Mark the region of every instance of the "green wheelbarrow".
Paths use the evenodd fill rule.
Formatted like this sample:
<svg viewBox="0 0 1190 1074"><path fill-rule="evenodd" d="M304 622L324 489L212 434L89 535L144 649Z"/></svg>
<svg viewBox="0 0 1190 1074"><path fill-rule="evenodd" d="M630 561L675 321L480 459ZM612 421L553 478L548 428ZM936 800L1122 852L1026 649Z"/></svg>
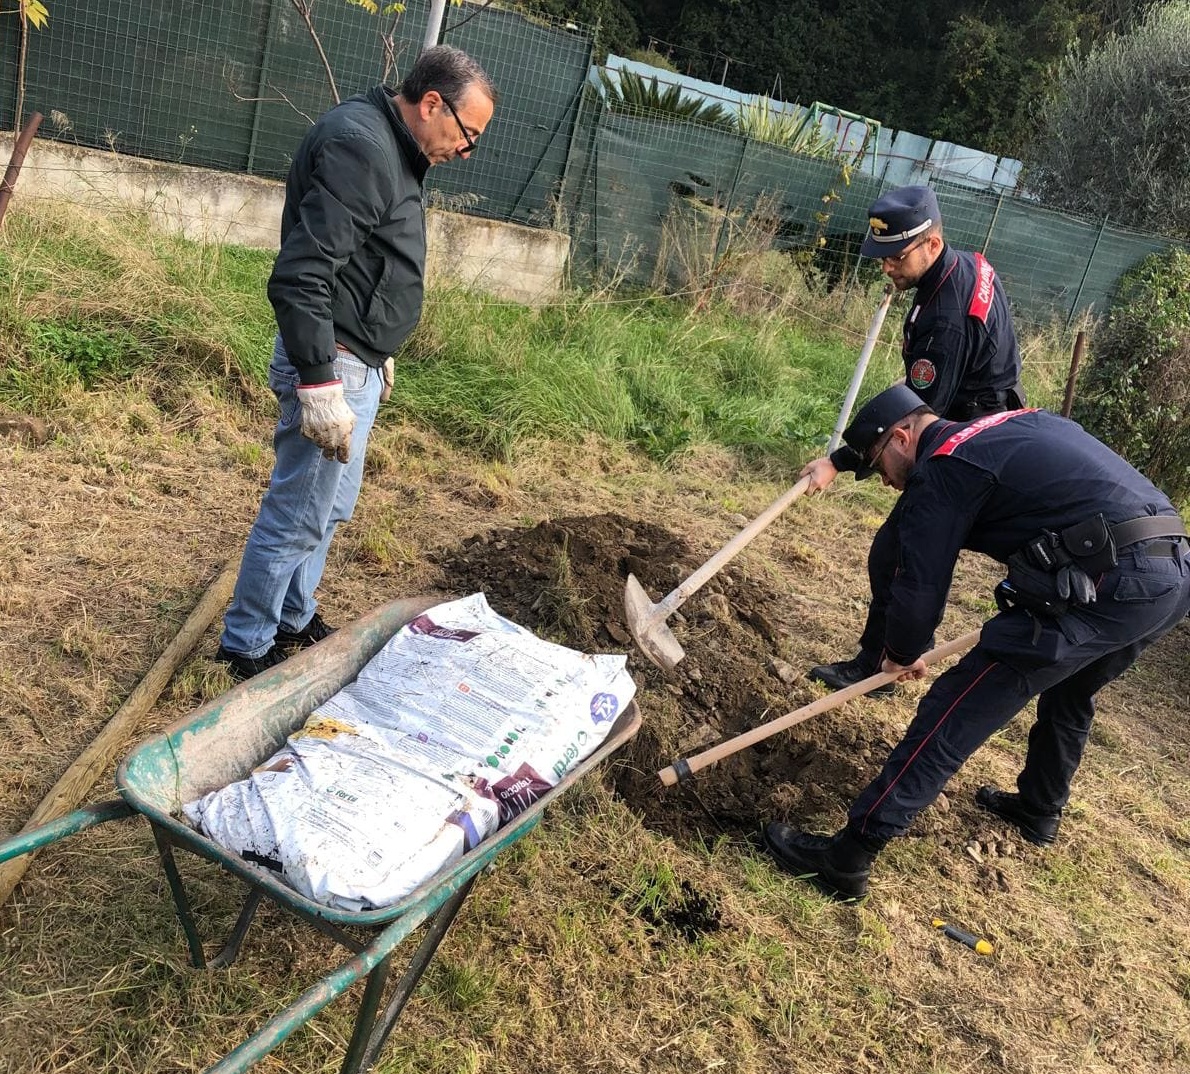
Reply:
<svg viewBox="0 0 1190 1074"><path fill-rule="evenodd" d="M538 825L546 807L631 738L640 727L640 713L634 701L621 712L603 743L536 802L465 855L393 905L368 911L336 910L307 899L267 869L238 857L191 827L181 814L182 804L247 776L253 768L273 754L319 705L343 688L403 625L439 601L428 597L391 601L273 669L238 686L136 747L116 771L117 799L91 805L0 843L0 864L101 824L139 814L150 823L194 967L201 969L232 965L261 901L267 897L352 952L349 958L268 1020L235 1049L208 1069L205 1074L238 1074L247 1070L362 978L366 983L341 1071L350 1074L370 1070L481 871ZM185 849L239 877L247 887L246 899L232 933L218 953L208 958L174 856L174 848ZM424 933L400 977L390 988L395 948L424 925Z"/></svg>

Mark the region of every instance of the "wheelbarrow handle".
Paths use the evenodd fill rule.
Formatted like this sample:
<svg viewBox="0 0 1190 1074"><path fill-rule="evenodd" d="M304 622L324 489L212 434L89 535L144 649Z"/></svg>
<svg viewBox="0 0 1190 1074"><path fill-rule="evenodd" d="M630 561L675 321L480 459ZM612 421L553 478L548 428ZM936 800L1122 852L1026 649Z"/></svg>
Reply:
<svg viewBox="0 0 1190 1074"><path fill-rule="evenodd" d="M0 864L7 862L103 823L128 817L135 811L124 799L117 798L79 808L53 821L23 830L16 835L0 843Z"/></svg>

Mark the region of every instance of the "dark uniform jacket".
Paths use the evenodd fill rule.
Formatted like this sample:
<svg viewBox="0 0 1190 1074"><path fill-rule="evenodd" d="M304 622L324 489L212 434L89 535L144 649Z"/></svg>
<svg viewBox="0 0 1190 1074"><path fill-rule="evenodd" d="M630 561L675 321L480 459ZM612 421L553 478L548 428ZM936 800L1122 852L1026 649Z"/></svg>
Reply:
<svg viewBox="0 0 1190 1074"><path fill-rule="evenodd" d="M1007 300L1002 286L990 263L979 254L957 251L945 244L941 254L916 287L914 303L905 318L902 352L907 383L938 415L966 421L982 414L1022 406L1024 399L1020 383L1021 361Z"/></svg>
<svg viewBox="0 0 1190 1074"><path fill-rule="evenodd" d="M1020 410L991 415L966 424L939 420L922 431L916 461L900 500L899 540L900 558L892 586L886 625L886 652L894 662L907 666L925 651L943 612L959 550L970 549L1004 562L1043 530L1059 531L1102 513L1110 525L1147 515L1179 516L1167 497L1127 462L1073 422L1041 410Z"/></svg>
<svg viewBox="0 0 1190 1074"><path fill-rule="evenodd" d="M940 416L961 421L1025 405L1020 379L1021 360L1006 296L995 271L982 255L957 251L945 244L942 252L915 289L915 300L904 321L902 352L907 385ZM858 471L863 460L845 443L831 453L830 459L839 471Z"/></svg>
<svg viewBox="0 0 1190 1074"><path fill-rule="evenodd" d="M281 231L281 248L267 286L287 355L306 385L335 380L333 364L337 342L372 367L379 367L401 344L419 321L423 298L426 245L422 184L429 163L390 101L390 92L380 85L329 110L310 129L296 152L287 180Z"/></svg>

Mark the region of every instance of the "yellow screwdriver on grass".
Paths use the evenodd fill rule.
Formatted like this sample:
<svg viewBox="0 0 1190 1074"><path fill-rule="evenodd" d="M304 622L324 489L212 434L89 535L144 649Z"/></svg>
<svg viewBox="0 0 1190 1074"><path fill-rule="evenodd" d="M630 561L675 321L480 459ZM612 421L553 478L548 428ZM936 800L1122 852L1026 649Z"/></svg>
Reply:
<svg viewBox="0 0 1190 1074"><path fill-rule="evenodd" d="M994 945L986 939L977 936L958 928L939 918L933 918L932 923L933 927L940 930L945 935L953 940L963 944L981 955L990 955L994 953Z"/></svg>

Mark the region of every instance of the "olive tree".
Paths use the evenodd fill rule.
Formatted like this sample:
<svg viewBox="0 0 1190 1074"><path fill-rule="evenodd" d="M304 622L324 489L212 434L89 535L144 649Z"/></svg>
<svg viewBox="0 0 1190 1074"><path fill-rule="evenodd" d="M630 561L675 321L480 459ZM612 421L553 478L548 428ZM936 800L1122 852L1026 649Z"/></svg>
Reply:
<svg viewBox="0 0 1190 1074"><path fill-rule="evenodd" d="M1096 336L1090 362L1083 376L1072 416L1134 464L1175 499L1190 502L1190 253L1176 245L1147 257L1122 278L1105 326Z"/></svg>
<svg viewBox="0 0 1190 1074"><path fill-rule="evenodd" d="M1063 62L1055 88L1040 107L1036 138L1024 155L1026 187L1047 206L1111 219L1119 223L1180 238L1190 237L1190 0L1180 0L1152 9L1135 30L1110 37L1081 57L1071 53Z"/></svg>

